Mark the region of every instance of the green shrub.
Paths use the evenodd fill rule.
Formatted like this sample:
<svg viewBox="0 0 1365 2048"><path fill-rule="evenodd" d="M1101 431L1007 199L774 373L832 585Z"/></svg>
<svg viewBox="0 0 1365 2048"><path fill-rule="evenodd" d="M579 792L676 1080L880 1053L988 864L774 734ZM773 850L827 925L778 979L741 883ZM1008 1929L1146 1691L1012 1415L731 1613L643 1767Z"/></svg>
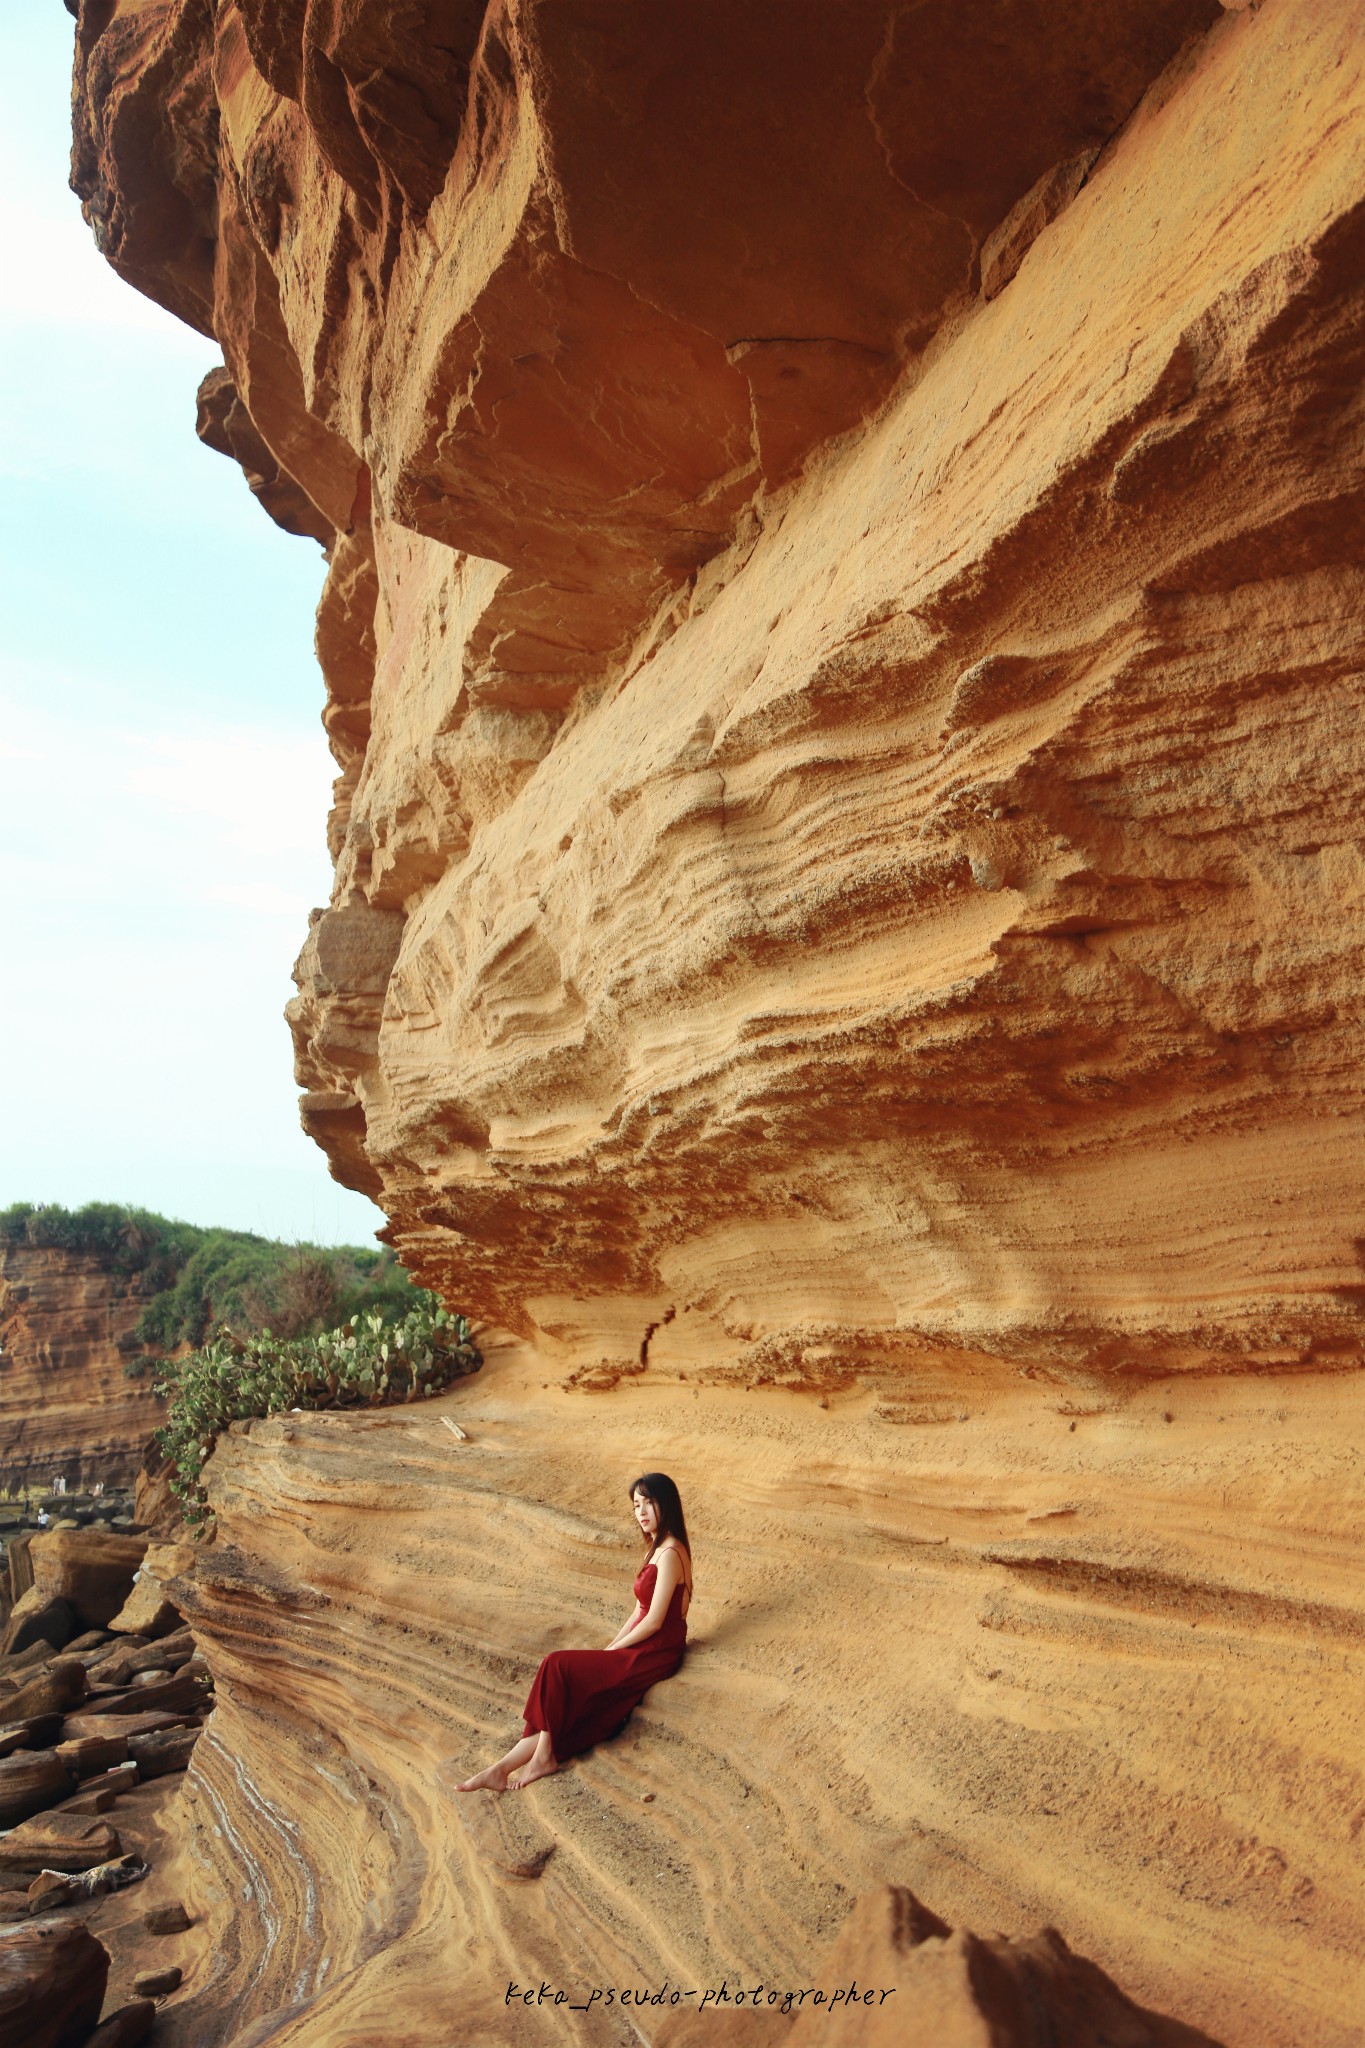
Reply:
<svg viewBox="0 0 1365 2048"><path fill-rule="evenodd" d="M165 1354L182 1345L201 1346L216 1325L226 1324L243 1337L267 1330L285 1338L317 1332L373 1310L394 1321L416 1305L420 1295L391 1250L290 1245L245 1232L195 1226L122 1204L92 1203L72 1212L56 1204L18 1203L0 1211L0 1242L92 1253L110 1270L140 1277L138 1291L146 1300L134 1332L140 1344Z"/></svg>
<svg viewBox="0 0 1365 2048"><path fill-rule="evenodd" d="M232 1421L263 1417L295 1409L331 1409L409 1401L431 1395L482 1364L464 1317L446 1311L433 1294L412 1290L416 1303L395 1321L373 1308L324 1333L283 1338L266 1331L246 1339L222 1325L209 1342L185 1358L159 1361L156 1391L170 1402L169 1419L156 1438L176 1469L170 1483L192 1523L202 1522L208 1512L200 1475L221 1431Z"/></svg>
<svg viewBox="0 0 1365 2048"><path fill-rule="evenodd" d="M119 1204L91 1203L71 1212L60 1205L18 1202L0 1211L0 1243L90 1252L120 1274L147 1273L155 1284L165 1286L205 1233L192 1225L170 1220L148 1211Z"/></svg>

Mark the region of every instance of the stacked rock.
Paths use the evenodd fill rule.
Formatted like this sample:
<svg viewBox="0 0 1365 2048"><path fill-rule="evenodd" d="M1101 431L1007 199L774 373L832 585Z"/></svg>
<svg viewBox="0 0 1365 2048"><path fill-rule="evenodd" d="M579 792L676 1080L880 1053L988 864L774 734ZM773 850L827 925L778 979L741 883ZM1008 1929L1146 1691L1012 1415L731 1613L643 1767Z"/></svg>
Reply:
<svg viewBox="0 0 1365 2048"><path fill-rule="evenodd" d="M148 1876L140 1854L127 1852L113 1818L120 1798L142 1782L184 1769L213 1702L213 1679L164 1587L169 1577L193 1563L192 1545L149 1545L145 1535L72 1527L14 1539L9 1546L11 1616L0 1639L0 2048L9 2048L11 2023L19 2027L13 2042L91 2043L91 2048L131 2048L150 2028L155 1998L179 1984L179 1971L160 1971L157 1990L98 2024L110 1964L108 1954L71 1909ZM190 1924L179 1905L155 1909L169 1930Z"/></svg>

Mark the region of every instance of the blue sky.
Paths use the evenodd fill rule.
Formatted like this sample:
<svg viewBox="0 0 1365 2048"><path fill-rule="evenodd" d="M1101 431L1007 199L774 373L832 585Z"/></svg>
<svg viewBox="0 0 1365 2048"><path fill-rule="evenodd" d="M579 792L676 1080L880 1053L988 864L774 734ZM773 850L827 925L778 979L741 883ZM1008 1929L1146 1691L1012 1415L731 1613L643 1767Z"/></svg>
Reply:
<svg viewBox="0 0 1365 2048"><path fill-rule="evenodd" d="M365 1199L338 1187L298 1126L289 1037L281 1015L310 905L327 901L330 875L323 835L333 769L317 719L323 694L310 639L325 564L315 543L282 534L252 500L236 466L201 447L194 435L195 388L220 352L119 282L99 257L67 185L72 21L56 0L9 13L0 42L0 618L0 1200L128 1200L189 1219L326 1242L365 1242L383 1218Z"/></svg>

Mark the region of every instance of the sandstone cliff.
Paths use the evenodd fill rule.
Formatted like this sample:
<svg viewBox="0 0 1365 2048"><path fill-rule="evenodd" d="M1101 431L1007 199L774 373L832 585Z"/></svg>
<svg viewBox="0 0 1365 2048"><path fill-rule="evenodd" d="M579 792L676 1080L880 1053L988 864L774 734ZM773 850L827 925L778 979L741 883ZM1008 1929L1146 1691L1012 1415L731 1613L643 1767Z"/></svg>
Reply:
<svg viewBox="0 0 1365 2048"><path fill-rule="evenodd" d="M172 1591L213 1664L220 1704L196 1752L174 1885L203 1929L178 2041L231 2041L246 2018L275 2014L272 2048L427 2041L636 2042L602 2015L506 2014L508 1980L564 1986L810 1983L855 1897L888 1880L907 1885L951 1923L1022 1935L1049 1921L1134 1997L1236 2048L1354 2048L1365 1921L1357 1870L1364 1783L1356 1725L1361 1666L1359 1417L1330 1376L1276 1384L1204 1379L1101 1407L979 1361L944 1366L916 1401L695 1386L654 1370L599 1396L554 1382L536 1353L489 1344L480 1375L422 1410L281 1418L233 1428L209 1468L219 1536ZM623 1498L630 1478L665 1457L686 1478L699 1584L683 1673L653 1691L622 1737L521 1797L457 1799L449 1784L506 1746L544 1650L606 1641L625 1613L637 1553Z"/></svg>
<svg viewBox="0 0 1365 2048"><path fill-rule="evenodd" d="M111 1485L132 1486L148 1440L164 1419L164 1405L152 1394L148 1378L127 1378L123 1365L142 1356L143 1347L133 1333L146 1302L139 1275L118 1275L95 1253L0 1242L0 1494L26 1484L47 1486L55 1475L63 1475L73 1490L99 1480Z"/></svg>
<svg viewBox="0 0 1365 2048"><path fill-rule="evenodd" d="M1351 0L1223 14L1213 0L1075 7L1060 38L1041 4L932 10L866 0L789 32L785 5L658 11L540 5L329 9L167 1L81 12L76 176L102 244L125 276L221 338L233 386L260 439L339 535L318 626L339 782L336 897L304 947L295 1020L306 1119L343 1177L381 1198L404 1258L453 1295L581 1361L633 1361L651 1324L678 1358L799 1377L810 1352L909 1360L922 1339L1116 1372L1356 1355L1361 1121L1351 1058L1358 1005L1355 706L1360 520L1361 41Z"/></svg>
<svg viewBox="0 0 1365 2048"><path fill-rule="evenodd" d="M411 1268L516 1338L453 1407L473 1434L467 1455L432 1415L279 1421L227 1439L210 1468L221 1533L182 1597L224 1683L193 1777L203 2013L297 2043L405 2037L432 1999L492 2031L499 1974L800 1968L853 1893L895 1878L952 1920L1016 1930L1047 1917L1134 1993L1240 2046L1352 2040L1351 1958L1362 1936L1351 1858L1365 1799L1348 1702L1359 1673L1361 1186L1359 827L1365 243L1365 47L1358 0L1085 0L1059 14L1038 1L620 9L603 1L83 1L77 29L75 185L115 268L223 344L200 423L289 530L335 534L317 632L337 780L334 898L307 935L292 1014L306 1123L342 1179L375 1195ZM675 1468L699 1506L703 1649L624 1741L495 1822L453 1814L432 1775L444 1750L491 1740L546 1642L592 1640L626 1564L609 1504L648 1462Z"/></svg>

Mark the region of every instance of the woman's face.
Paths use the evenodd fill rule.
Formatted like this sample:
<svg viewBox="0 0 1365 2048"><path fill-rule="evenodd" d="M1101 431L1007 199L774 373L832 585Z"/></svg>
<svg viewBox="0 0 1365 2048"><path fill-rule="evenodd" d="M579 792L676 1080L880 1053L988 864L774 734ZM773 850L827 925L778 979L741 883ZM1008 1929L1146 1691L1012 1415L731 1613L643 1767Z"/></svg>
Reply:
<svg viewBox="0 0 1365 2048"><path fill-rule="evenodd" d="M637 1490L633 1497L634 1511L637 1522L644 1535L652 1540L657 1539L659 1524L659 1512L657 1503L642 1491Z"/></svg>

